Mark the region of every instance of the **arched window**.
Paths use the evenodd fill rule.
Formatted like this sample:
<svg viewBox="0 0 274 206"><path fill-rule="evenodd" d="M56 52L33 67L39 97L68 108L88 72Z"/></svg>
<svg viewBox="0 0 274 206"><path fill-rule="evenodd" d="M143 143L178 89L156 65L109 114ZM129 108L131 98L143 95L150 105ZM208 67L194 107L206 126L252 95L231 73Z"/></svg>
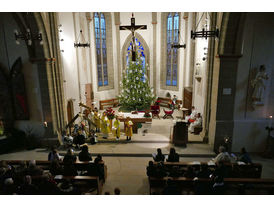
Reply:
<svg viewBox="0 0 274 206"><path fill-rule="evenodd" d="M104 14L102 13L95 12L94 14L94 18L95 38L96 47L97 63L98 82L98 86L106 86L109 84L108 79L107 59L107 55L106 38L106 23Z"/></svg>
<svg viewBox="0 0 274 206"><path fill-rule="evenodd" d="M177 86L177 79L178 59L178 55L177 48L171 48L172 44L178 44L179 42L179 14L177 13L171 14L173 13L169 13L167 17L167 21L166 38L166 85L169 86Z"/></svg>
<svg viewBox="0 0 274 206"><path fill-rule="evenodd" d="M137 52L136 54L139 56L142 61L142 65L143 71L142 81L145 81L144 75L146 74L145 68L146 62L146 57L144 52L144 48L141 43L138 39L138 38L135 37L136 50ZM126 58L126 66L130 65L129 64L129 61L131 57L132 46L132 42L130 42L130 44L127 49Z"/></svg>
<svg viewBox="0 0 274 206"><path fill-rule="evenodd" d="M142 61L143 72L143 76L142 80L144 81L145 77L145 74L147 78L145 79L149 81L150 72L149 67L150 63L149 58L150 57L149 48L146 42L142 36L137 32L136 31L135 36L136 52L136 56L138 55L139 59L140 57ZM131 51L132 43L132 34L129 34L124 43L122 49L122 57L123 55L122 62L123 60L122 67L122 71L123 73L126 69L132 57ZM122 79L118 79L119 81ZM122 77L117 77L120 78Z"/></svg>

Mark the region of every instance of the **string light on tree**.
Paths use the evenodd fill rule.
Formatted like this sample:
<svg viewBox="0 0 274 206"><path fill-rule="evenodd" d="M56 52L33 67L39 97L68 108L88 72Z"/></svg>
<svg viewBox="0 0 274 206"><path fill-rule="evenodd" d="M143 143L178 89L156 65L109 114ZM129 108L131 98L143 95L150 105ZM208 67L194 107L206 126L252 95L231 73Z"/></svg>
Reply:
<svg viewBox="0 0 274 206"><path fill-rule="evenodd" d="M123 78L122 83L121 93L118 97L121 104L124 109L129 110L143 110L149 108L151 104L155 99L156 98L154 94L153 95L153 90L149 85L148 81L146 81L146 77L142 79L143 73L139 70L143 71L142 66L143 68L142 61L138 56L137 61L130 61L126 72ZM146 67L145 70L146 72Z"/></svg>

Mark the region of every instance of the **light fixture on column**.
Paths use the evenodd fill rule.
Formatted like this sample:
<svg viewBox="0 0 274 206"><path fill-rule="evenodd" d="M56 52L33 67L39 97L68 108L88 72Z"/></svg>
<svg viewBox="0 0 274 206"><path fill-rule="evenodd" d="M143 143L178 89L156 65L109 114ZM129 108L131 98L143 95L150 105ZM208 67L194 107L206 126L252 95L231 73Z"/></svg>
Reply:
<svg viewBox="0 0 274 206"><path fill-rule="evenodd" d="M43 43L42 33L40 32L35 32L37 33L31 32L32 31L28 28L25 33L18 32L16 29L14 32L16 44L20 44L20 41L18 40L22 40L27 41L27 43L29 46L32 45L33 41L39 41L41 46Z"/></svg>
<svg viewBox="0 0 274 206"><path fill-rule="evenodd" d="M32 23L31 22L31 15L30 17L29 13L26 13L25 19L26 19L25 23L26 27L25 32L19 32L16 30L14 30L14 32L16 44L20 44L20 40L26 41L29 46L31 46L32 45L34 41L39 41L41 46L43 43L42 32L40 31L33 31L36 29L31 28Z"/></svg>
<svg viewBox="0 0 274 206"><path fill-rule="evenodd" d="M80 33L75 43L74 44L75 49L76 48L81 47L85 47L83 48L87 47L90 47L90 45L87 41L85 44L85 40L84 37L82 33L82 30L80 30ZM83 40L84 38L84 43L81 43L80 40L81 36Z"/></svg>
<svg viewBox="0 0 274 206"><path fill-rule="evenodd" d="M219 30L217 27L215 30L209 31L208 26L208 22L206 22L206 23L203 27L201 31L196 31L197 28L205 13L206 13L206 21L210 20L207 17L207 13L210 18L210 16L207 12L203 12L203 13L195 29L195 31L191 30L191 39L200 38L204 38L206 39L210 37L215 37L213 38L217 37L218 39L219 35Z"/></svg>

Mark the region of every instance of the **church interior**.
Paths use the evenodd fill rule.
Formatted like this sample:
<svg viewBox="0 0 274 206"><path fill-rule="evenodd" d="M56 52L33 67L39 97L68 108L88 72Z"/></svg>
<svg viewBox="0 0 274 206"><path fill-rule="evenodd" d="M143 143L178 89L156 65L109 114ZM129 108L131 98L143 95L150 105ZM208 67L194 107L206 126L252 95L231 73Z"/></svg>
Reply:
<svg viewBox="0 0 274 206"><path fill-rule="evenodd" d="M274 114L274 26L274 13L254 12L94 12L0 12L0 193L5 195L18 194L26 195L33 194L145 195L213 195L274 194L274 138L272 118Z"/></svg>

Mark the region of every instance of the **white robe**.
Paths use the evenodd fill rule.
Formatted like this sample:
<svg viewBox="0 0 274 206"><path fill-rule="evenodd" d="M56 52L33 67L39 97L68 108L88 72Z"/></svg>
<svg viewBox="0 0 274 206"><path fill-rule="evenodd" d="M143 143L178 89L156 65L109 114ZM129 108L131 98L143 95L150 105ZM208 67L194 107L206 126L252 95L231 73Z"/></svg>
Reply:
<svg viewBox="0 0 274 206"><path fill-rule="evenodd" d="M190 119L195 119L195 117L197 113L197 111L196 110L192 110L192 112L190 116L186 116L185 120L188 121Z"/></svg>
<svg viewBox="0 0 274 206"><path fill-rule="evenodd" d="M202 127L202 118L200 117L198 118L196 118L196 120L190 124L189 128L187 129L191 132L194 132L194 128L198 127Z"/></svg>

